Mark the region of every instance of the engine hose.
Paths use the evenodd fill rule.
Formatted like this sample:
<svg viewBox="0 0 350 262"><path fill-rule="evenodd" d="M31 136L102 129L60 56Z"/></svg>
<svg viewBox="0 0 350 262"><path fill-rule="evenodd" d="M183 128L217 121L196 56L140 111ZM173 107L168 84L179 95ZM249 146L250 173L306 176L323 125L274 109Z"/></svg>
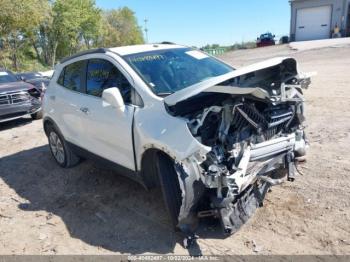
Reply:
<svg viewBox="0 0 350 262"><path fill-rule="evenodd" d="M298 168L298 163L297 165L298 161L295 161L294 164L296 170L301 176L305 176L304 175Z"/></svg>

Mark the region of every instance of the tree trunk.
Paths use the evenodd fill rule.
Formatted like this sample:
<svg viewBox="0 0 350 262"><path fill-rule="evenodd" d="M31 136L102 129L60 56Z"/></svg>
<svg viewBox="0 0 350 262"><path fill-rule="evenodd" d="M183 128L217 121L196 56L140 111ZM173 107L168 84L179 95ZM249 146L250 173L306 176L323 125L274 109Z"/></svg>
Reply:
<svg viewBox="0 0 350 262"><path fill-rule="evenodd" d="M54 44L53 48L52 61L52 68L54 68L56 61L56 55L58 44L57 40Z"/></svg>
<svg viewBox="0 0 350 262"><path fill-rule="evenodd" d="M35 51L37 59L39 62L43 62L43 59L42 59L37 46L34 39L31 38L32 45Z"/></svg>
<svg viewBox="0 0 350 262"><path fill-rule="evenodd" d="M17 45L16 36L13 36L13 45L12 47L10 42L11 49L10 47L10 49L12 54L12 58L13 66L16 72L17 70L18 72L18 64L17 49Z"/></svg>
<svg viewBox="0 0 350 262"><path fill-rule="evenodd" d="M12 56L13 65L13 69L14 67L15 71L18 71L18 65L17 56L15 52L16 52L15 50Z"/></svg>

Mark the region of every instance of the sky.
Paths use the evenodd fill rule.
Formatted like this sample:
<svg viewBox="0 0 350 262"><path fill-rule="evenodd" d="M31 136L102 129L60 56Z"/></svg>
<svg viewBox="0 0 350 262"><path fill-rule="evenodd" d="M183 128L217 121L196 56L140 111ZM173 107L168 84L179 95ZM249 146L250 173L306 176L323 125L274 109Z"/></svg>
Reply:
<svg viewBox="0 0 350 262"><path fill-rule="evenodd" d="M96 0L97 6L103 9L110 9L126 6L133 10L138 20L139 25L144 29L144 19L148 18L148 41L151 43L166 41L174 42L174 43L200 47L209 44L231 45L238 42L255 40L262 33L269 31L276 35L278 40L280 36L289 34L290 14L289 0L180 0Z"/></svg>

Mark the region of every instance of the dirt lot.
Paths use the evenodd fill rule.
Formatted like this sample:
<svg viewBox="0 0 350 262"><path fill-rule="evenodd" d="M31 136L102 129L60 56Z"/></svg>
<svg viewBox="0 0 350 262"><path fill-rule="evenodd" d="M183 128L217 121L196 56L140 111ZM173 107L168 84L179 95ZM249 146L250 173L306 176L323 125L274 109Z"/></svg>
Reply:
<svg viewBox="0 0 350 262"><path fill-rule="evenodd" d="M31 122L28 118L0 125L0 254L143 254L148 253L165 254L169 253L189 254L179 243L181 237L171 232L169 223L159 192L147 192L137 184L110 172L98 168L90 161L86 161L79 166L72 169L64 170L58 167L50 156L46 138L43 133L41 121ZM275 56L292 56L297 58L303 71L317 71L318 75L314 77L312 86L306 93L308 108L308 126L307 130L311 144L307 162L298 168L304 175L299 175L294 183L287 183L275 188L268 194L264 207L258 210L255 215L237 234L223 239L214 225L204 224L200 232L199 246L204 254L350 254L350 113L350 47L328 48L304 51L292 51L286 46L278 46L226 54L223 59L236 66L247 64Z"/></svg>

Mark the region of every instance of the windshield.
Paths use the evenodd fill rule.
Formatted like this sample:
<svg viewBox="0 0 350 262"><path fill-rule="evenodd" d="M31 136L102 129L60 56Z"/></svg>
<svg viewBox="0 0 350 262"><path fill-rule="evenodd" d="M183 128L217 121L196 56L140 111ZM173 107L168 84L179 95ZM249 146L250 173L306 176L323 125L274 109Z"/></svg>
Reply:
<svg viewBox="0 0 350 262"><path fill-rule="evenodd" d="M3 83L14 82L18 81L16 77L12 74L6 71L0 71L0 83Z"/></svg>
<svg viewBox="0 0 350 262"><path fill-rule="evenodd" d="M267 33L265 34L263 34L259 37L262 39L268 39L273 38L272 35L273 34Z"/></svg>
<svg viewBox="0 0 350 262"><path fill-rule="evenodd" d="M124 58L129 64L141 77L148 85L155 94L161 96L165 96L210 78L222 75L233 71L234 69L220 61L199 51L188 48L180 48L176 49L170 49L147 52L124 56Z"/></svg>

